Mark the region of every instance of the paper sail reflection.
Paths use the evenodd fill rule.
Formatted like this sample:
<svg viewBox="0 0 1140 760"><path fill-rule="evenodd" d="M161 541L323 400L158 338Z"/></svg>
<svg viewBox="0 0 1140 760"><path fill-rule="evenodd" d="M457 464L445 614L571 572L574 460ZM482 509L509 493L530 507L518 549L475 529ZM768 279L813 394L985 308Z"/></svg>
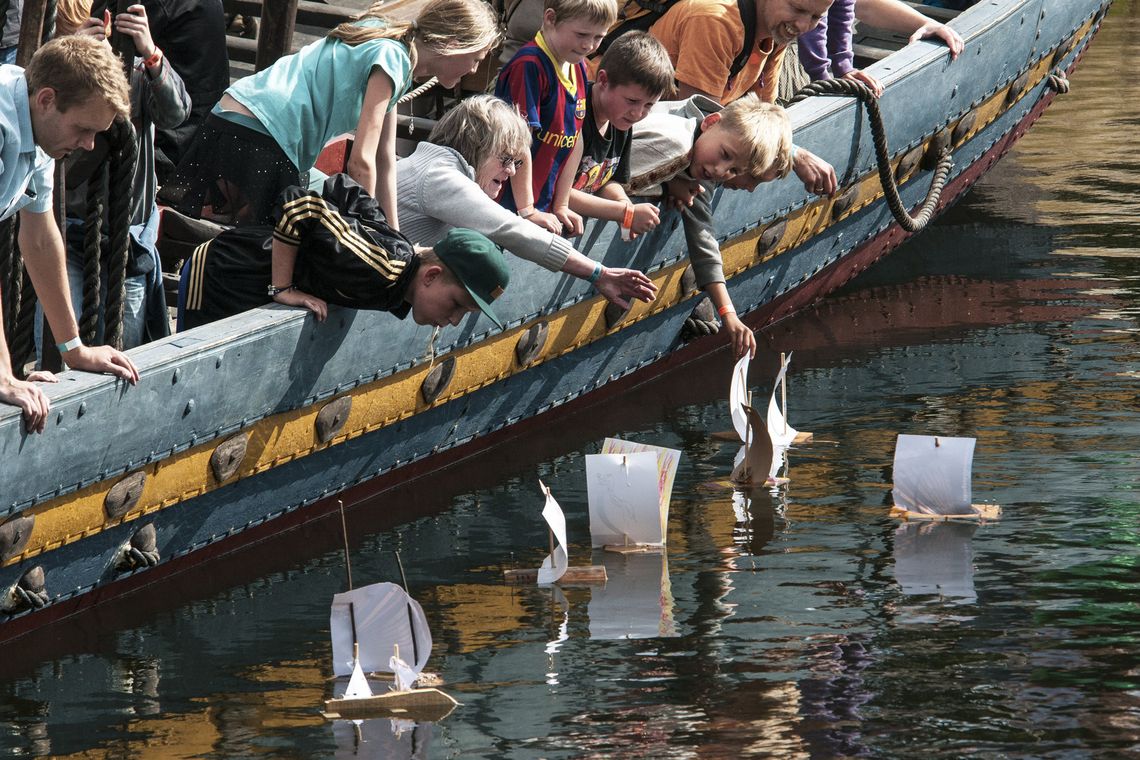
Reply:
<svg viewBox="0 0 1140 760"><path fill-rule="evenodd" d="M334 758L380 758L395 760L425 760L431 756L431 743L434 723L384 718L374 718L362 720L337 720L332 722L332 731L335 745Z"/></svg>
<svg viewBox="0 0 1140 760"><path fill-rule="evenodd" d="M674 619L674 604L669 577L667 555L662 551L633 554L619 554L605 553L603 560L606 567L608 580L604 588L592 588L588 610L590 638L603 640L672 637L678 636Z"/></svg>
<svg viewBox="0 0 1140 760"><path fill-rule="evenodd" d="M905 595L935 595L968 603L976 600L973 578L972 538L977 528L977 523L958 521L940 522L907 522L899 525L894 536L895 577Z"/></svg>

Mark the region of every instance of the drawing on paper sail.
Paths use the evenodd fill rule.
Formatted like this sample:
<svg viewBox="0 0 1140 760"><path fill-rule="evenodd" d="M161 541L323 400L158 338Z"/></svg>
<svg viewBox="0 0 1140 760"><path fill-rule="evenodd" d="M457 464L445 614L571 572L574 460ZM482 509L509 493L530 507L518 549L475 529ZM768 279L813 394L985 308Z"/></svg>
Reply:
<svg viewBox="0 0 1140 760"><path fill-rule="evenodd" d="M537 583L541 585L561 583L569 585L585 583L602 583L606 582L605 566L569 566L567 543L566 519L561 507L552 494L551 489L540 480L539 485L545 497L545 503L541 514L548 527L550 552L537 570L530 569L508 570L504 572L504 579L510 583Z"/></svg>
<svg viewBox="0 0 1140 760"><path fill-rule="evenodd" d="M942 519L996 517L1000 512L998 505L972 504L972 463L976 439L934 436L899 434L897 439L893 467L893 513L907 518L924 519Z"/></svg>
<svg viewBox="0 0 1140 760"><path fill-rule="evenodd" d="M351 676L344 696L325 701L327 717L352 717L396 714L420 720L438 720L447 715L458 703L450 696L436 688L416 688L430 656L432 645L431 633L422 607L398 585L393 583L378 583L334 595L330 616L334 676ZM385 672L394 674L395 681L388 692L373 694L364 672Z"/></svg>
<svg viewBox="0 0 1140 760"><path fill-rule="evenodd" d="M667 538L669 504L680 455L678 450L611 438L606 438L600 454L586 456L586 472L592 546L614 551L638 551L663 547Z"/></svg>

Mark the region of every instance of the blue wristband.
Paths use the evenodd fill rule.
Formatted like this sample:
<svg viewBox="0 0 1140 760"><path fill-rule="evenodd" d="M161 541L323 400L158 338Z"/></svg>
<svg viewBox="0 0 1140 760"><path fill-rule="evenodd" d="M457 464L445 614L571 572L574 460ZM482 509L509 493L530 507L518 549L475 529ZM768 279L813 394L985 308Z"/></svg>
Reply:
<svg viewBox="0 0 1140 760"><path fill-rule="evenodd" d="M81 338L76 336L65 342L56 344L56 347L59 353L62 354L79 347L83 345Z"/></svg>
<svg viewBox="0 0 1140 760"><path fill-rule="evenodd" d="M593 271L587 278L588 282L592 284L596 283L600 277L603 271L603 267L600 262L595 264L595 267Z"/></svg>

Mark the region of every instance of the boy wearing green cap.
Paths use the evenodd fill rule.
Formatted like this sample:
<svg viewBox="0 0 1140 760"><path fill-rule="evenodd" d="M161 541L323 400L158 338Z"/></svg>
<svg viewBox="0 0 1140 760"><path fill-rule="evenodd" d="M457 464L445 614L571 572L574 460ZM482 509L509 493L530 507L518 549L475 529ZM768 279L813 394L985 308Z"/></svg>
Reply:
<svg viewBox="0 0 1140 760"><path fill-rule="evenodd" d="M416 324L439 326L458 324L466 313L481 310L501 329L502 325L490 305L508 285L509 274L503 252L482 234L462 228L454 229L432 249L417 249L401 234L389 226L376 201L345 174L330 176L320 193L300 187L288 187L278 199L274 226L252 225L230 229L197 248L183 268L179 296L178 330L184 330L272 302L307 308L323 321L329 303L355 308L389 311L401 319L410 312Z"/></svg>

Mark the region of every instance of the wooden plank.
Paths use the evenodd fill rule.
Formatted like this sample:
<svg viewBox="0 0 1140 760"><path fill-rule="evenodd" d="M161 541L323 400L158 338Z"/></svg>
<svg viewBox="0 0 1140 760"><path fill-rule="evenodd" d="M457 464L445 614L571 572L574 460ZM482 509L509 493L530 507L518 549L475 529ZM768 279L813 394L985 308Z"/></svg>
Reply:
<svg viewBox="0 0 1140 760"><path fill-rule="evenodd" d="M602 566L573 566L568 568L561 579L557 581L557 585L604 584L607 580L606 568ZM504 570L504 579L507 583L515 585L537 584L538 569Z"/></svg>

